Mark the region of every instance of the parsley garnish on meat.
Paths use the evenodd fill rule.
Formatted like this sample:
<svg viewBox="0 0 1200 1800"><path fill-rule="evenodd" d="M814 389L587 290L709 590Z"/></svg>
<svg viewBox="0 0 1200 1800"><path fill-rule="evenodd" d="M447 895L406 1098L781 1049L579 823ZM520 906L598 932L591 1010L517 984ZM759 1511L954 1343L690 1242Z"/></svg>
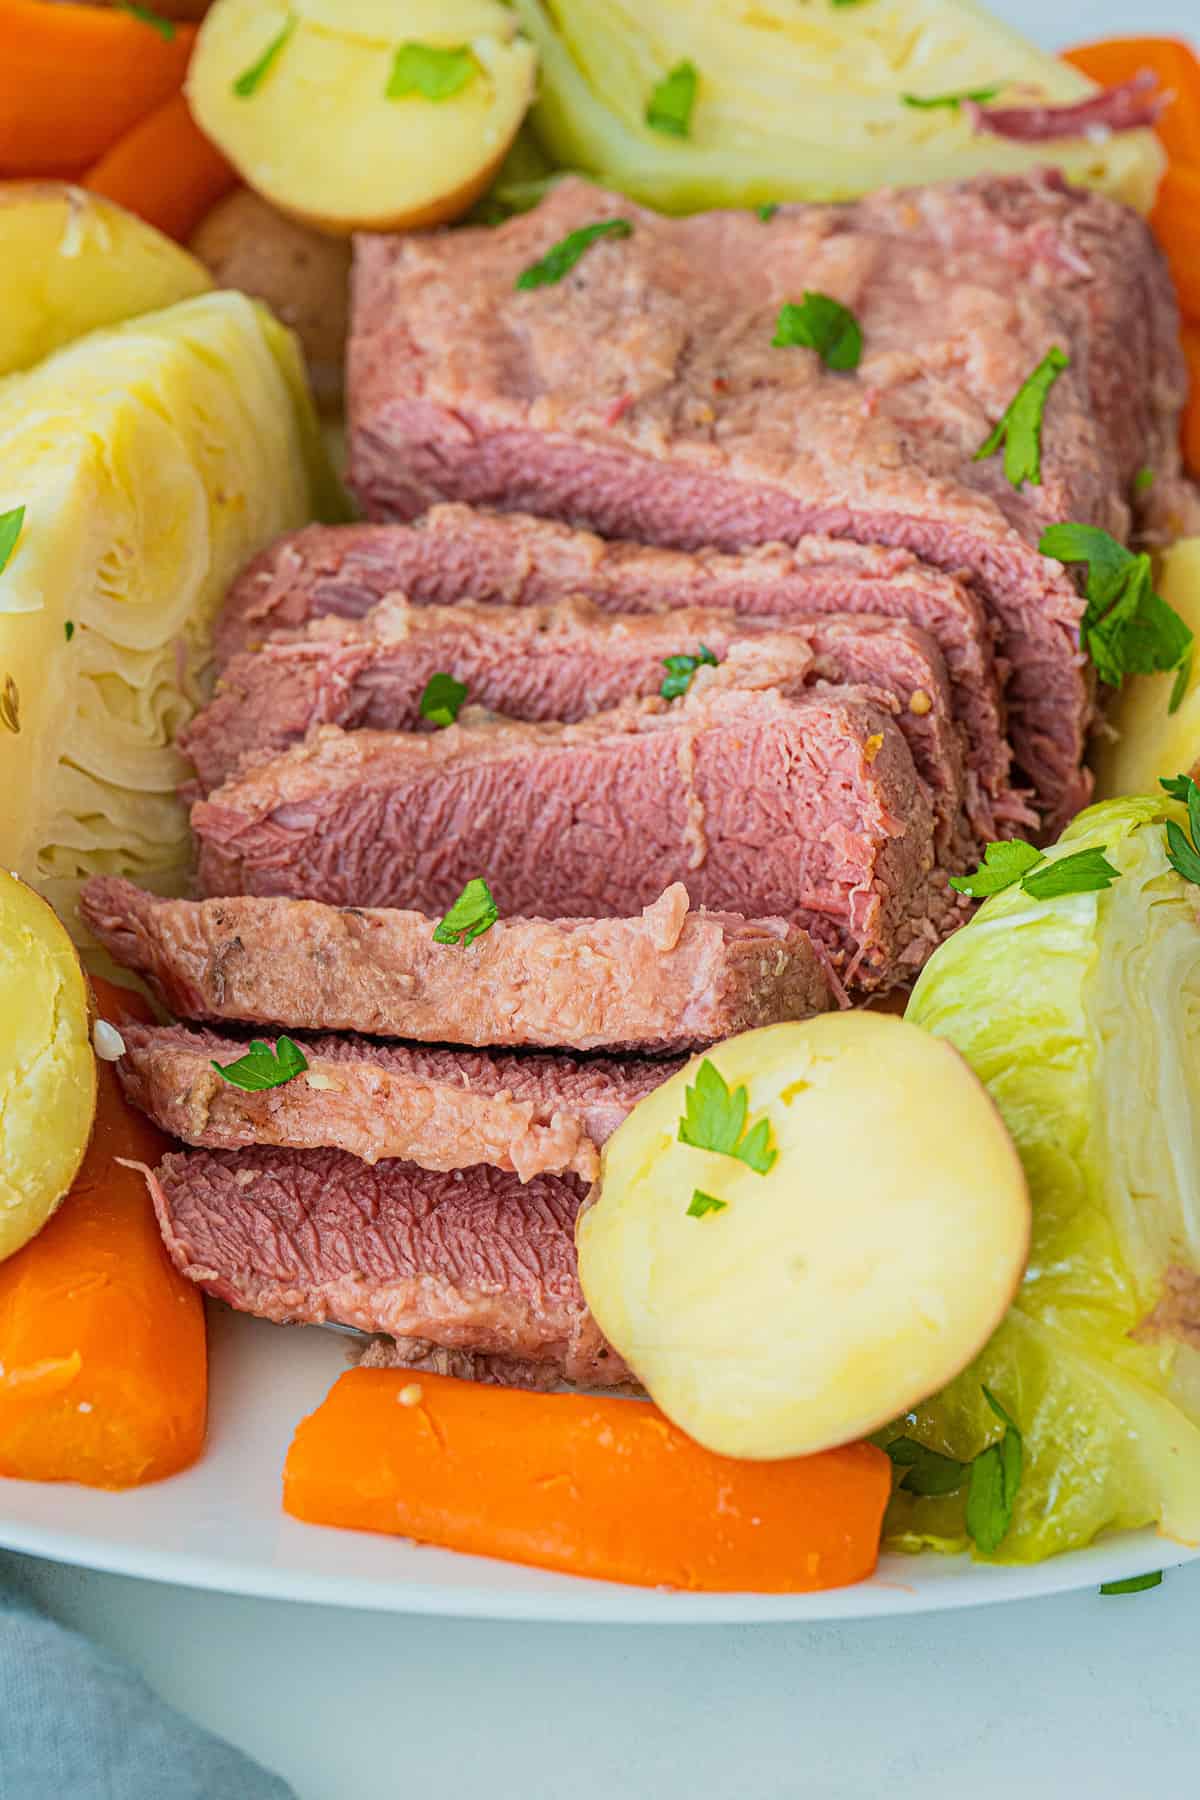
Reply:
<svg viewBox="0 0 1200 1800"><path fill-rule="evenodd" d="M164 41L171 42L175 36L175 25L173 21L155 12L151 7L141 4L137 4L135 0L118 0L119 8L153 29Z"/></svg>
<svg viewBox="0 0 1200 1800"><path fill-rule="evenodd" d="M745 1131L748 1103L747 1088L743 1085L731 1091L712 1062L706 1057L700 1065L693 1085L685 1088L685 1110L679 1124L678 1138L683 1144L736 1158L759 1174L767 1175L777 1159L778 1151L770 1147L771 1128L769 1119L763 1117L749 1132Z"/></svg>
<svg viewBox="0 0 1200 1800"><path fill-rule="evenodd" d="M677 653L663 658L663 663L668 672L659 688L662 698L669 700L685 695L697 670L703 665L718 666L720 660L708 646L699 644L697 654Z"/></svg>
<svg viewBox="0 0 1200 1800"><path fill-rule="evenodd" d="M1086 562L1088 566L1086 589L1087 607L1081 625L1081 640L1102 681L1118 688L1126 674L1177 673L1167 710L1175 713L1186 692L1191 670L1193 634L1180 617L1153 589L1150 556L1131 552L1100 528L1068 521L1046 529L1039 542L1039 552L1065 563Z"/></svg>
<svg viewBox="0 0 1200 1800"><path fill-rule="evenodd" d="M474 77L478 66L468 46L442 47L412 41L402 44L395 52L391 71L384 95L390 101L416 94L432 102L445 101L461 91Z"/></svg>
<svg viewBox="0 0 1200 1800"><path fill-rule="evenodd" d="M467 883L458 897L433 932L434 941L445 944L468 945L492 927L498 921L498 910L488 884L480 877Z"/></svg>
<svg viewBox="0 0 1200 1800"><path fill-rule="evenodd" d="M688 60L683 60L672 68L666 77L655 86L648 101L645 115L646 123L654 130L680 137L690 136L691 121L699 80L697 68Z"/></svg>
<svg viewBox="0 0 1200 1800"><path fill-rule="evenodd" d="M1010 1527L1023 1467L1023 1440L1018 1426L986 1385L981 1390L989 1408L1005 1427L1001 1438L984 1448L972 1461L964 1463L935 1451L914 1439L899 1437L884 1446L894 1466L903 1471L897 1485L919 1497L934 1497L956 1492L967 1482L966 1530L984 1554L996 1551Z"/></svg>
<svg viewBox="0 0 1200 1800"><path fill-rule="evenodd" d="M467 685L446 672L438 671L431 676L422 693L419 704L420 716L442 727L446 727L454 723L468 692Z"/></svg>
<svg viewBox="0 0 1200 1800"><path fill-rule="evenodd" d="M817 352L826 367L836 371L849 371L857 368L861 357L862 337L860 328L853 314L838 301L820 292L806 291L802 303L786 303L781 307L772 344L776 347L807 347Z"/></svg>
<svg viewBox="0 0 1200 1800"><path fill-rule="evenodd" d="M958 111L964 101L983 105L993 99L1001 90L999 85L985 87L931 96L920 96L909 93L902 94L901 98L904 105L911 108L923 110L944 109Z"/></svg>
<svg viewBox="0 0 1200 1800"><path fill-rule="evenodd" d="M633 227L629 220L614 218L578 228L557 243L540 259L527 267L516 279L515 286L518 290L529 290L559 282L575 265L590 246L603 237L626 238L632 234Z"/></svg>
<svg viewBox="0 0 1200 1800"><path fill-rule="evenodd" d="M1191 775L1181 774L1173 778L1160 778L1160 784L1171 797L1186 804L1191 838L1173 819L1166 822L1167 857L1172 867L1188 882L1200 886L1200 790Z"/></svg>
<svg viewBox="0 0 1200 1800"><path fill-rule="evenodd" d="M0 515L0 574L7 566L22 532L27 508L23 504Z"/></svg>
<svg viewBox="0 0 1200 1800"><path fill-rule="evenodd" d="M726 1209L728 1203L697 1188L686 1211L686 1216L697 1218Z"/></svg>
<svg viewBox="0 0 1200 1800"><path fill-rule="evenodd" d="M1144 466L1136 472L1133 482L1133 490L1136 495L1144 493L1152 486L1155 479L1155 471L1150 466Z"/></svg>
<svg viewBox="0 0 1200 1800"><path fill-rule="evenodd" d="M212 1066L225 1081L243 1090L253 1092L269 1090L286 1084L309 1067L307 1059L298 1046L288 1036L282 1035L277 1038L274 1051L263 1041L253 1039L246 1054L227 1066L212 1061Z"/></svg>
<svg viewBox="0 0 1200 1800"><path fill-rule="evenodd" d="M1036 485L1041 485L1041 437L1044 414L1050 388L1070 363L1069 355L1058 346L1053 347L1021 385L993 430L974 456L976 462L993 455L1004 444L1004 475L1015 489L1027 480Z"/></svg>
<svg viewBox="0 0 1200 1800"><path fill-rule="evenodd" d="M1163 1571L1158 1571L1102 1584L1098 1592L1103 1596L1114 1596L1131 1594L1146 1591L1157 1587L1163 1583Z"/></svg>
<svg viewBox="0 0 1200 1800"><path fill-rule="evenodd" d="M770 222L779 209L779 203L769 202L762 204L755 208L758 217L763 223Z"/></svg>
<svg viewBox="0 0 1200 1800"><path fill-rule="evenodd" d="M1108 862L1103 847L1083 850L1051 861L1035 848L1022 840L1016 839L986 845L982 865L971 875L950 878L950 886L974 898L985 898L1019 884L1034 899L1046 899L1074 893L1106 890L1121 873Z"/></svg>
<svg viewBox="0 0 1200 1800"><path fill-rule="evenodd" d="M294 13L289 15L283 27L267 45L259 58L238 76L233 84L233 91L236 96L244 98L252 96L258 89L295 30L298 22Z"/></svg>

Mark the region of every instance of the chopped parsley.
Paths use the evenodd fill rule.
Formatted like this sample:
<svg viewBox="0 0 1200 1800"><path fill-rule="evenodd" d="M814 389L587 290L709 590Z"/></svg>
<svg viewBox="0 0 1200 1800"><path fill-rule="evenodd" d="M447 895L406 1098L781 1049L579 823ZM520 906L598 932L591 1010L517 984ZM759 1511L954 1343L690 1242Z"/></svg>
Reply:
<svg viewBox="0 0 1200 1800"><path fill-rule="evenodd" d="M697 1188L694 1192L685 1216L697 1218L726 1209L728 1203Z"/></svg>
<svg viewBox="0 0 1200 1800"><path fill-rule="evenodd" d="M896 1486L920 1497L937 1497L956 1492L967 1483L966 1531L985 1555L997 1549L1010 1527L1023 1468L1023 1442L1021 1432L994 1394L985 1385L981 1390L989 1408L1005 1427L1001 1438L985 1447L974 1459L965 1463L936 1451L914 1439L899 1437L886 1444L885 1449L894 1467L903 1471Z"/></svg>
<svg viewBox="0 0 1200 1800"><path fill-rule="evenodd" d="M1022 840L1016 839L986 845L982 865L971 875L950 878L950 886L974 898L984 898L1018 885L1034 899L1047 899L1075 893L1106 890L1121 873L1108 862L1103 847L1086 849L1051 861L1035 848Z"/></svg>
<svg viewBox="0 0 1200 1800"><path fill-rule="evenodd" d="M1186 692L1191 671L1193 634L1176 612L1153 589L1150 556L1132 553L1101 528L1068 521L1048 528L1039 540L1039 552L1065 563L1086 562L1088 566L1086 589L1087 607L1081 625L1081 641L1101 680L1118 688L1127 674L1177 673L1167 710L1175 713Z"/></svg>
<svg viewBox="0 0 1200 1800"><path fill-rule="evenodd" d="M157 13L149 6L135 3L135 0L118 0L118 8L151 28L166 42L173 41L176 29L173 21Z"/></svg>
<svg viewBox="0 0 1200 1800"><path fill-rule="evenodd" d="M290 14L282 28L267 45L258 59L244 70L232 83L232 91L238 97L244 98L252 96L260 86L296 28L298 21L294 14Z"/></svg>
<svg viewBox="0 0 1200 1800"><path fill-rule="evenodd" d="M0 574L7 566L22 532L27 508L21 505L15 508L0 514Z"/></svg>
<svg viewBox="0 0 1200 1800"><path fill-rule="evenodd" d="M431 676L422 693L419 704L420 716L442 727L446 727L454 723L468 692L467 685L446 672L438 671Z"/></svg>
<svg viewBox="0 0 1200 1800"><path fill-rule="evenodd" d="M945 109L958 111L964 101L979 104L984 104L995 98L1001 91L999 84L985 87L924 97L909 93L902 94L901 98L904 105L911 108L923 110Z"/></svg>
<svg viewBox="0 0 1200 1800"><path fill-rule="evenodd" d="M1133 484L1133 490L1136 495L1144 493L1153 485L1155 478L1155 470L1148 466L1144 466L1135 473Z"/></svg>
<svg viewBox="0 0 1200 1800"><path fill-rule="evenodd" d="M672 68L666 77L655 86L648 101L645 114L646 122L653 130L684 138L690 136L691 120L697 92L699 77L695 65L689 60L683 60Z"/></svg>
<svg viewBox="0 0 1200 1800"><path fill-rule="evenodd" d="M664 699L671 700L685 695L697 670L703 665L718 666L719 660L713 651L701 643L696 654L676 653L662 659L667 672L660 688L660 694Z"/></svg>
<svg viewBox="0 0 1200 1800"><path fill-rule="evenodd" d="M395 52L391 71L384 96L391 101L416 94L432 102L445 101L460 92L473 78L477 71L477 65L469 46L440 47L412 41L402 44Z"/></svg>
<svg viewBox="0 0 1200 1800"><path fill-rule="evenodd" d="M243 1090L253 1092L269 1090L286 1084L308 1068L307 1058L290 1037L282 1035L277 1038L274 1050L265 1042L253 1039L246 1054L226 1066L213 1061L211 1065L226 1082Z"/></svg>
<svg viewBox="0 0 1200 1800"><path fill-rule="evenodd" d="M1036 485L1041 485L1041 437L1044 414L1050 388L1071 362L1067 353L1057 346L1053 346L1021 385L990 435L975 453L974 461L990 458L1004 443L1004 474L1014 488L1019 488L1027 480Z"/></svg>
<svg viewBox="0 0 1200 1800"><path fill-rule="evenodd" d="M862 337L858 322L849 310L831 297L820 292L806 291L801 304L785 303L779 313L773 343L775 347L806 347L816 351L827 368L838 371L849 371L857 368L861 357Z"/></svg>
<svg viewBox="0 0 1200 1800"><path fill-rule="evenodd" d="M758 217L763 223L770 222L779 209L779 203L772 202L762 204L755 208Z"/></svg>
<svg viewBox="0 0 1200 1800"><path fill-rule="evenodd" d="M749 1131L745 1131L748 1105L747 1088L743 1085L731 1091L712 1062L706 1058L700 1064L693 1086L685 1087L685 1110L678 1127L678 1140L690 1146L735 1158L759 1174L768 1174L778 1157L778 1151L770 1146L771 1128L769 1119L763 1118Z"/></svg>
<svg viewBox="0 0 1200 1800"><path fill-rule="evenodd" d="M1189 883L1200 886L1200 789L1190 775L1180 774L1173 778L1160 778L1160 784L1169 795L1187 806L1190 838L1173 819L1166 822L1167 858L1172 867Z"/></svg>
<svg viewBox="0 0 1200 1800"><path fill-rule="evenodd" d="M915 1439L900 1436L884 1446L893 1466L904 1471L898 1482L898 1486L920 1497L942 1496L960 1489L966 1479L970 1465L937 1452Z"/></svg>
<svg viewBox="0 0 1200 1800"><path fill-rule="evenodd" d="M480 877L467 883L458 897L434 930L433 937L437 943L468 945L492 927L498 921L498 910L488 884Z"/></svg>
<svg viewBox="0 0 1200 1800"><path fill-rule="evenodd" d="M75 633L75 625L73 621L67 620L64 625L64 630L66 642L70 643Z"/></svg>
<svg viewBox="0 0 1200 1800"><path fill-rule="evenodd" d="M558 242L540 259L527 267L516 279L515 286L517 290L529 290L557 283L570 271L593 243L605 237L626 238L632 234L633 226L627 219L613 218L578 228Z"/></svg>
<svg viewBox="0 0 1200 1800"><path fill-rule="evenodd" d="M1114 1596L1131 1594L1146 1591L1157 1587L1163 1583L1163 1571L1158 1571L1101 1584L1098 1592L1103 1596Z"/></svg>

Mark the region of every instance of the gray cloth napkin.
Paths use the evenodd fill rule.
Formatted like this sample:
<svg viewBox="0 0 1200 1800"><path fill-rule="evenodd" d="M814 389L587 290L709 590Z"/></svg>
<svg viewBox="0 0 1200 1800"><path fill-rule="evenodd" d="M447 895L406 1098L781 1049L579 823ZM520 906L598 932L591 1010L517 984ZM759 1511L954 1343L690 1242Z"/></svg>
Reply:
<svg viewBox="0 0 1200 1800"><path fill-rule="evenodd" d="M14 1582L12 1570L0 1568L0 1800L297 1800L292 1789L230 1745L214 1737L161 1701L138 1674L114 1655L40 1614Z"/></svg>

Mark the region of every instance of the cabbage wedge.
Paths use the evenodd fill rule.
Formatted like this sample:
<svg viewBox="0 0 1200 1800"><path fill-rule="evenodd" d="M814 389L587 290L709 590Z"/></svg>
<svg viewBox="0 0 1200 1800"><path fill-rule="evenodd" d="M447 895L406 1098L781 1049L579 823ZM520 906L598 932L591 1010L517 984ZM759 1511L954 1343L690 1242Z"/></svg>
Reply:
<svg viewBox="0 0 1200 1800"><path fill-rule="evenodd" d="M1013 1135L1029 1181L1035 1217L1026 1278L1005 1320L975 1362L945 1390L900 1424L900 1431L965 1462L997 1436L982 1387L993 1390L1024 1433L1025 1465L1011 1526L992 1560L1021 1563L1086 1544L1101 1531L1152 1524L1181 1542L1200 1542L1200 891L1188 885L1167 861L1164 821L1186 822L1185 808L1162 795L1106 802L1079 815L1049 856L1100 847L1121 876L1106 890L1037 901L1015 887L997 895L930 960L911 997L907 1019L954 1043L989 1089ZM964 1548L964 1493L922 1499L899 1489L887 1526L894 1546Z"/></svg>
<svg viewBox="0 0 1200 1800"><path fill-rule="evenodd" d="M553 157L652 207L671 213L790 200L840 201L883 186L909 185L1058 164L1074 182L1101 189L1148 212L1165 163L1152 131L1120 132L1099 143L1080 137L1027 144L976 133L960 108L908 106L906 93L921 99L999 88L998 104L1068 104L1096 91L1089 79L1030 43L970 0L868 0L865 4L837 5L828 0L763 0L751 9L737 0L658 0L513 0L516 12L540 54L540 95L531 118L538 136ZM671 136L646 125L646 104L656 84L685 59L697 69L700 82L688 136Z"/></svg>

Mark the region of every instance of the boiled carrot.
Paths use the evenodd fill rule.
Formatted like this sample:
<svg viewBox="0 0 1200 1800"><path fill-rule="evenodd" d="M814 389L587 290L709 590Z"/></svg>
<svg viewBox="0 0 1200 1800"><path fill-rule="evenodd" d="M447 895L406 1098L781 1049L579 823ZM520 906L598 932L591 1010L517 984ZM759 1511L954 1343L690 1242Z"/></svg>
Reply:
<svg viewBox="0 0 1200 1800"><path fill-rule="evenodd" d="M94 1134L78 1178L57 1212L36 1238L0 1266L0 1475L40 1481L74 1481L101 1488L125 1488L172 1474L196 1460L204 1444L207 1385L205 1323L200 1292L177 1273L165 1253L143 1177L116 1158L154 1164L170 1145L142 1116L127 1105L110 1064L101 1064ZM93 982L103 1016L112 1022L149 1015L144 1001L98 980Z"/></svg>
<svg viewBox="0 0 1200 1800"><path fill-rule="evenodd" d="M195 36L195 26L177 25L169 41L151 26L128 11L73 3L47 5L41 0L0 0L0 176L44 175L65 167L90 165L140 119L180 89Z"/></svg>
<svg viewBox="0 0 1200 1800"><path fill-rule="evenodd" d="M81 185L120 204L171 237L185 241L213 205L237 184L237 177L227 161L195 124L183 95L178 94L137 124L86 173Z"/></svg>
<svg viewBox="0 0 1200 1800"><path fill-rule="evenodd" d="M1184 317L1191 322L1200 322L1200 167L1172 163L1162 179L1150 224L1166 255Z"/></svg>
<svg viewBox="0 0 1200 1800"><path fill-rule="evenodd" d="M1153 72L1168 99L1155 128L1170 159L1200 164L1200 61L1188 43L1176 39L1152 37L1131 37L1100 40L1076 46L1063 53L1063 59L1103 87L1121 86L1146 68Z"/></svg>
<svg viewBox="0 0 1200 1800"><path fill-rule="evenodd" d="M594 1578L699 1591L803 1592L853 1583L873 1572L891 1481L887 1456L867 1443L780 1462L737 1461L705 1451L649 1404L627 1399L534 1393L393 1370L358 1368L341 1376L319 1408L299 1424L284 1469L284 1508L306 1522L395 1534L451 1549Z"/></svg>

